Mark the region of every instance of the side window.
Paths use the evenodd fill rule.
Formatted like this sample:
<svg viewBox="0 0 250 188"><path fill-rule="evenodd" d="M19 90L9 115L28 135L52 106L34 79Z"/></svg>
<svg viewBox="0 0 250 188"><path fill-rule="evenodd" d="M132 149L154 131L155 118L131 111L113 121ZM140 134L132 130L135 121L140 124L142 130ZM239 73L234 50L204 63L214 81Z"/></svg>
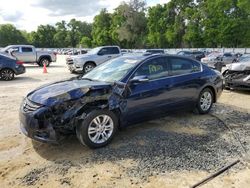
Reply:
<svg viewBox="0 0 250 188"><path fill-rule="evenodd" d="M149 80L156 79L168 76L169 74L167 60L166 58L155 58L157 59L150 60L139 67L135 73L134 76L148 76Z"/></svg>
<svg viewBox="0 0 250 188"><path fill-rule="evenodd" d="M200 64L192 61L180 58L170 58L170 62L169 63L171 74L172 76L186 74L194 72L199 72L200 70Z"/></svg>
<svg viewBox="0 0 250 188"><path fill-rule="evenodd" d="M100 54L105 55L109 54L109 52L108 48L103 48L97 53Z"/></svg>
<svg viewBox="0 0 250 188"><path fill-rule="evenodd" d="M109 54L119 54L120 53L118 48L116 47L110 47L109 50Z"/></svg>
<svg viewBox="0 0 250 188"><path fill-rule="evenodd" d="M28 47L22 47L22 52L32 52L32 48Z"/></svg>

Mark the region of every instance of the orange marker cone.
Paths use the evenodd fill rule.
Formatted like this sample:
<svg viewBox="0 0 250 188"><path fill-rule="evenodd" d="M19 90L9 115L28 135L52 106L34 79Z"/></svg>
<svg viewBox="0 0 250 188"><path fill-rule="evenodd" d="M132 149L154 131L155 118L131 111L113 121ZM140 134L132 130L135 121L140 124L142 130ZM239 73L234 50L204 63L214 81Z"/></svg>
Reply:
<svg viewBox="0 0 250 188"><path fill-rule="evenodd" d="M43 68L43 73L47 73L47 70L45 62Z"/></svg>

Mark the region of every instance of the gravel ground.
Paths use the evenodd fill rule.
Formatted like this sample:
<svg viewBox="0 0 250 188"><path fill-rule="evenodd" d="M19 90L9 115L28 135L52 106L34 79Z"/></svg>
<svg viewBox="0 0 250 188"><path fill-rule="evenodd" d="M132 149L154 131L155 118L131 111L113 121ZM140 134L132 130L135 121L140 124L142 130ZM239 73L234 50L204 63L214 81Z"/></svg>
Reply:
<svg viewBox="0 0 250 188"><path fill-rule="evenodd" d="M80 144L74 136L69 136L59 145L51 145L34 142L20 133L18 125L18 109L23 96L33 89L43 84L60 79L73 77L68 72L64 65L64 56L53 66L48 68L48 74L42 74L42 69L35 66L28 66L27 73L10 82L0 82L0 96L1 102L0 111L1 115L0 120L0 187L102 187L189 187L224 166L240 158L241 162L203 187L249 187L250 183L249 155L244 152L250 150L250 95L246 92L236 92L224 91L218 103L212 109L211 114L199 115L187 112L181 112L170 114L166 117L129 127L118 133L112 143L107 147L95 150L91 150Z"/></svg>

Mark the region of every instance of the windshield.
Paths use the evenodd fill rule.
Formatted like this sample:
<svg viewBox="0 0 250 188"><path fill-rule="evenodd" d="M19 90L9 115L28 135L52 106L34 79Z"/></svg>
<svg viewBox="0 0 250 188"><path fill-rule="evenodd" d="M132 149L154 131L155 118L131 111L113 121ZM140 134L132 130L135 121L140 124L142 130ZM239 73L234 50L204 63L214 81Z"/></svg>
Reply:
<svg viewBox="0 0 250 188"><path fill-rule="evenodd" d="M96 47L98 48L94 48L87 52L89 53L86 54L92 54L90 55L94 54L97 54L101 48L102 47Z"/></svg>
<svg viewBox="0 0 250 188"><path fill-rule="evenodd" d="M101 81L108 82L113 82L121 80L140 60L139 59L124 57L121 57L114 59L102 64L99 66L98 66L88 73L83 76L82 78L88 79Z"/></svg>

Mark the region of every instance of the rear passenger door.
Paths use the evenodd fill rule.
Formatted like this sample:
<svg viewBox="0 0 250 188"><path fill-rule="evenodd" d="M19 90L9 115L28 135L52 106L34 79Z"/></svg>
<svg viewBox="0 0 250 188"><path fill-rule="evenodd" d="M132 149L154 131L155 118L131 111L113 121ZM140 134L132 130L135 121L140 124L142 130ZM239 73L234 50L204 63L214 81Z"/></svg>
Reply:
<svg viewBox="0 0 250 188"><path fill-rule="evenodd" d="M179 57L169 57L169 61L170 75L172 79L172 93L176 98L173 100L175 101L177 106L179 105L185 107L183 106L188 106L192 104L196 103L197 98L200 86L202 84L201 77L201 64L195 61Z"/></svg>
<svg viewBox="0 0 250 188"><path fill-rule="evenodd" d="M101 49L100 50L97 54L98 56L97 64L100 64L110 59L112 59L112 54L111 56L109 47L105 47Z"/></svg>
<svg viewBox="0 0 250 188"><path fill-rule="evenodd" d="M109 54L111 57L112 58L118 57L120 55L120 51L118 47L109 47Z"/></svg>

